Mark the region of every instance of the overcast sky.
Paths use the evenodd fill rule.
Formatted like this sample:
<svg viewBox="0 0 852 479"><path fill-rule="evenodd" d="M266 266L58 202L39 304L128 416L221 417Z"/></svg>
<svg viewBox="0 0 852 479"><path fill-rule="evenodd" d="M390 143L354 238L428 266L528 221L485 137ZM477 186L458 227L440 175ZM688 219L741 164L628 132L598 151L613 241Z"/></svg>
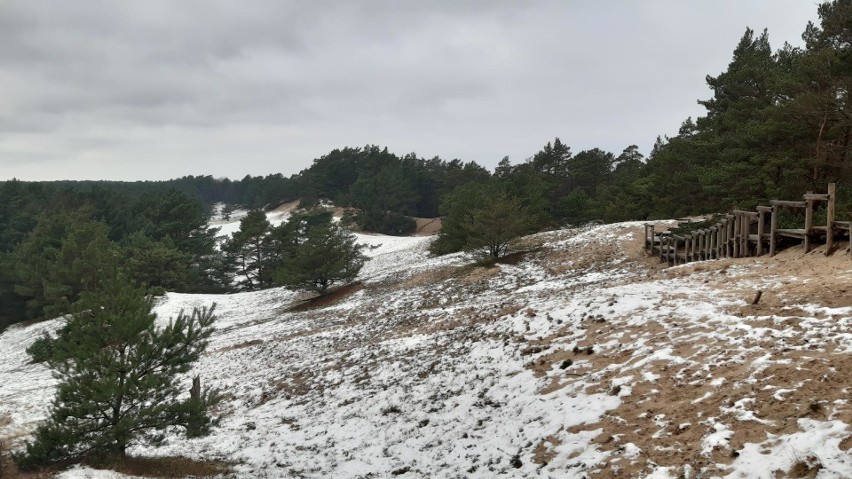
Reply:
<svg viewBox="0 0 852 479"><path fill-rule="evenodd" d="M113 1L0 1L0 179L166 179L191 174L233 178L274 173L294 174L334 148L379 144L396 153L474 161L491 168L507 154L514 163L522 162L558 135L575 152L596 147L617 153L634 143L647 155L657 135L673 135L686 117L703 114L696 100L710 97L704 78L724 71L745 28L767 29L774 49L788 42L798 46L807 21L817 19L814 0L764 0L502 1L498 0L324 1L239 0Z"/></svg>

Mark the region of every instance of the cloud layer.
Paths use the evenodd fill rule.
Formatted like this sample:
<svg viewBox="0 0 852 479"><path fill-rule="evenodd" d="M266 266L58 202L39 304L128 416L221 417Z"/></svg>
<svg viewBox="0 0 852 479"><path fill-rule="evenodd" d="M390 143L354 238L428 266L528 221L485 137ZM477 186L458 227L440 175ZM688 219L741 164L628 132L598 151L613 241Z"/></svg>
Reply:
<svg viewBox="0 0 852 479"><path fill-rule="evenodd" d="M776 49L786 41L797 45L807 20L816 18L815 5L797 0L681 2L675 0L591 2L439 1L249 1L19 1L0 4L0 179L164 179L190 174L238 177L280 172L289 175L309 166L312 159L338 147L379 143L400 154L414 151L425 157L459 158L493 167L504 155L519 163L557 135L575 151L598 146L616 153L634 143L646 154L657 135L675 132L684 118L702 113L695 100L709 96L703 76L723 71L744 28L767 29Z"/></svg>

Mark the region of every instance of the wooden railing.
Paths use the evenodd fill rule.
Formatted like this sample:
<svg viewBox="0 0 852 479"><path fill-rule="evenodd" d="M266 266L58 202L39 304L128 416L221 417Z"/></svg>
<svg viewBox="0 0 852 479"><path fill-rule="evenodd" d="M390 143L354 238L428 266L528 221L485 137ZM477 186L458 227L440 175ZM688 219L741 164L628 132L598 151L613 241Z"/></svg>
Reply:
<svg viewBox="0 0 852 479"><path fill-rule="evenodd" d="M659 256L660 261L672 265L684 264L689 262L723 258L735 258L776 254L780 242L789 239L803 241L806 253L811 250L814 242L824 238L826 246L825 255L832 254L835 238L850 237L849 251L852 256L852 221L836 221L836 185L831 183L826 194L806 193L801 201L772 200L769 206L758 206L754 212L736 209L725 215L710 226L682 235L667 232L655 232L655 224L645 224L645 245L649 254ZM782 209L805 209L805 228L794 229L778 228L779 215ZM822 202L826 203L826 225L814 225L814 206Z"/></svg>

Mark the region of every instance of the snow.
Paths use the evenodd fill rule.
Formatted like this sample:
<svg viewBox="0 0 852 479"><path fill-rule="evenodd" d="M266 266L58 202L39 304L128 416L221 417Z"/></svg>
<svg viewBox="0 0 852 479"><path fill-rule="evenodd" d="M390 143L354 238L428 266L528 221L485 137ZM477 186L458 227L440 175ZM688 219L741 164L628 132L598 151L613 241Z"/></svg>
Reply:
<svg viewBox="0 0 852 479"><path fill-rule="evenodd" d="M216 304L217 328L206 353L185 380L196 374L226 396L216 413L222 418L210 436L189 440L173 435L159 448L137 445L130 452L147 456L180 456L231 461L237 477L268 478L287 477L342 478L386 477L401 470L400 477L503 477L580 478L604 467L616 477L632 469L646 478L718 477L696 464L641 466L650 455L683 447L672 436L695 434L694 447L710 468L724 452L729 463L721 464L728 477L772 478L776 469L787 470L797 458L817 457L823 468L818 477L852 477L852 459L839 445L851 432L839 415L818 419L798 418L796 430L767 434L745 444L734 444L735 433L746 427L775 428L778 419L761 417L757 393L786 402L802 387L772 375L776 369L797 366L780 348L804 356L832 340L838 355L850 350L849 322L852 308L805 305L795 308L796 317L735 314L746 302L732 294L720 294L709 273L679 267L651 276L646 267L626 261L625 249L642 224L628 223L543 233L526 239L543 245L542 252L513 265L501 264L491 269L475 268L469 255L428 256L429 238L357 234L369 259L359 277L363 288L331 305L315 310L293 310L303 296L283 288L227 295L168 294L155 306L161 322L193 308ZM26 345L61 324L61 319L25 326L14 326L0 336L0 416L11 418L0 430L18 448L47 412L55 382L47 368L27 363ZM75 467L58 476L64 479L121 479L118 473ZM728 266L725 281L747 281L749 270L744 263ZM656 402L664 395L684 392L671 411ZM634 437L626 424L639 418L651 426ZM599 258L582 256L611 245L615 254ZM237 211L219 234L227 234L243 212ZM546 462L535 462L538 447L549 455ZM697 409L686 420L677 409ZM568 357L574 361L568 368L559 366ZM629 415L616 412L635 404ZM843 400L825 407L846 407ZM622 424L626 430L607 432ZM581 351L593 345L593 355Z"/></svg>
<svg viewBox="0 0 852 479"><path fill-rule="evenodd" d="M80 466L76 466L57 475L57 479L137 479L136 476L130 476L107 470L99 470Z"/></svg>
<svg viewBox="0 0 852 479"><path fill-rule="evenodd" d="M248 210L244 209L236 209L232 211L227 219L223 217L222 212L224 205L220 203L214 206L214 213L209 224L210 227L219 229L215 236L222 238L231 237L235 232L239 231L241 219L248 215ZM286 211L278 211L274 210L265 212L266 217L272 226L277 226L287 221L291 215Z"/></svg>
<svg viewBox="0 0 852 479"><path fill-rule="evenodd" d="M774 470L788 470L798 461L810 462L810 458L821 465L823 469L818 473L818 478L848 478L852 469L852 456L847 452L839 449L839 442L850 434L848 425L840 421L818 421L800 418L797 422L802 431L784 436L772 436L764 442L745 445L732 465L736 471L730 477L754 479L775 479Z"/></svg>

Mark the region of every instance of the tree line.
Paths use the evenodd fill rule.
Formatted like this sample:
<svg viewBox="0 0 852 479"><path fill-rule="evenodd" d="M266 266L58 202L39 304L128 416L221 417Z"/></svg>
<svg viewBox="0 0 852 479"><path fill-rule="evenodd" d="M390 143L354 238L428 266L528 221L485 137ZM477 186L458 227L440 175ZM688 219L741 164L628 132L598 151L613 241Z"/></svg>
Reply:
<svg viewBox="0 0 852 479"><path fill-rule="evenodd" d="M770 49L768 33L746 29L726 71L706 78L713 97L700 101L707 114L685 120L676 136L658 138L647 159L632 144L618 154L594 148L575 153L558 137L517 165L505 157L492 172L474 162L422 158L413 153L400 156L374 145L336 149L314 160L312 166L288 178L279 174L233 181L206 176L186 177L166 182L25 182L14 180L0 183L0 324L62 313L85 290L94 288L105 271L118 265L135 280L173 291L208 292L261 288L289 282L283 272L296 256L294 245L307 244L308 228L317 218L300 218L304 225L273 228L257 212L239 233L220 248L206 222L210 206L217 201L257 210L300 198L303 207L326 201L355 208L354 227L391 234L406 234L414 228L412 217L444 216L444 229L431 248L437 254L485 246L493 257L505 250L506 237L564 225L663 218L747 208L771 198L795 198L807 191L820 191L828 181L840 184L839 212L852 212L849 151L852 143L852 47L852 0L838 0L818 5L820 24L808 24L803 35L805 46ZM307 236L291 237L298 230Z"/></svg>

